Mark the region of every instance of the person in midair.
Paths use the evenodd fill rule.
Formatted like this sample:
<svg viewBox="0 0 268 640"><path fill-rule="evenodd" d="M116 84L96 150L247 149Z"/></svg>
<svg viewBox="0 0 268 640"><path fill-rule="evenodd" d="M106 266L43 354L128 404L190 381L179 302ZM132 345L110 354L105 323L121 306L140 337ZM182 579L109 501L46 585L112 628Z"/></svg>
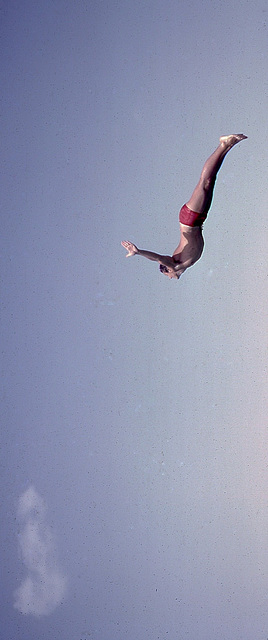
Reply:
<svg viewBox="0 0 268 640"><path fill-rule="evenodd" d="M234 145L247 138L244 134L230 134L232 135L221 136L218 147L206 161L203 167L199 181L193 192L189 200L180 210L179 215L180 231L181 235L179 244L174 251L172 256L166 255L162 255L149 251L138 249L136 245L128 241L122 241L121 244L127 251L126 257L138 255L159 263L160 271L171 279L179 279L186 269L191 266L200 259L204 246L204 241L202 233L203 225L206 218L212 202L214 188L217 174L221 166L226 155Z"/></svg>

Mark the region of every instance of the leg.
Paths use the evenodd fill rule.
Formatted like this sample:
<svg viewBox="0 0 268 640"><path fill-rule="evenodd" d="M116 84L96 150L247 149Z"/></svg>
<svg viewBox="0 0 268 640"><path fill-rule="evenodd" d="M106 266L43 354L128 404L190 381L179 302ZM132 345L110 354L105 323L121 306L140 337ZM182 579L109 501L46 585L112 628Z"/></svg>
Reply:
<svg viewBox="0 0 268 640"><path fill-rule="evenodd" d="M187 205L191 210L202 214L207 213L211 205L216 177L226 155L233 146L247 137L242 134L235 134L227 136L222 136L220 139L220 144L214 152L208 159L203 167L200 179L190 199L187 203Z"/></svg>

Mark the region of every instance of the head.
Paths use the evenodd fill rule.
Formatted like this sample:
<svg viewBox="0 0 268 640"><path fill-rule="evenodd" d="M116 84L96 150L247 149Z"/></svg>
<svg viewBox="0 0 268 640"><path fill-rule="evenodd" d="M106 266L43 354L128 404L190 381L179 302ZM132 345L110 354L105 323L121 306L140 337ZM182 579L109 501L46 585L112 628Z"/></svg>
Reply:
<svg viewBox="0 0 268 640"><path fill-rule="evenodd" d="M172 269L168 269L167 267L162 264L159 265L160 272L169 277L169 279L179 279L180 275L177 275Z"/></svg>

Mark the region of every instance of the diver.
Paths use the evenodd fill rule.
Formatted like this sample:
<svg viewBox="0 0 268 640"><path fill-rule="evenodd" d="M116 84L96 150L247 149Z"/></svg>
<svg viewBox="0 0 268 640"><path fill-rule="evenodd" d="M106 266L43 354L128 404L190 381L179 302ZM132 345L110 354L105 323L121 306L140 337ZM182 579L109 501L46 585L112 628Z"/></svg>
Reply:
<svg viewBox="0 0 268 640"><path fill-rule="evenodd" d="M217 174L221 166L226 155L234 145L247 138L244 134L230 134L232 135L221 136L219 140L220 144L212 154L206 161L201 173L200 179L189 200L180 210L179 215L180 231L181 235L179 244L174 251L172 256L166 255L162 255L148 251L139 249L132 243L128 241L122 241L121 244L127 251L126 257L138 255L159 263L160 271L170 279L179 279L186 269L191 266L200 259L204 246L204 241L202 233L203 226L212 202L214 188Z"/></svg>

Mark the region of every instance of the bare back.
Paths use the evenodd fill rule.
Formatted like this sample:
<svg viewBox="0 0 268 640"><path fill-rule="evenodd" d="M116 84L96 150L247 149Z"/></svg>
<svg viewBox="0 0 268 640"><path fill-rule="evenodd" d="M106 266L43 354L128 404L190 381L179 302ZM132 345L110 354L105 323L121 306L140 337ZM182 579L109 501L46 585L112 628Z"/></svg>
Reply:
<svg viewBox="0 0 268 640"><path fill-rule="evenodd" d="M191 227L180 223L181 236L179 245L178 246L173 253L173 258L176 263L184 263L190 260L192 266L201 256L203 251L204 245L204 241L202 233L202 226Z"/></svg>

